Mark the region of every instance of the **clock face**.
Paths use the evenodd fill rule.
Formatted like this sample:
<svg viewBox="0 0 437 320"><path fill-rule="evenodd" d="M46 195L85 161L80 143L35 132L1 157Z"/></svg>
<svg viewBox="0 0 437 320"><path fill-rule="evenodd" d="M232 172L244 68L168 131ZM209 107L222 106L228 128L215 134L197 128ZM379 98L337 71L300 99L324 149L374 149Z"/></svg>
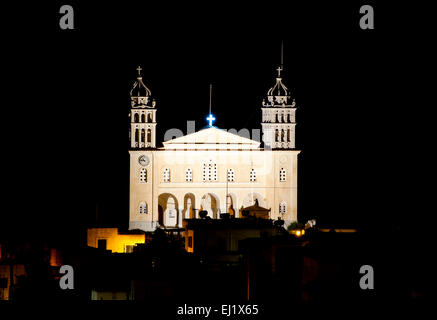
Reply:
<svg viewBox="0 0 437 320"><path fill-rule="evenodd" d="M147 166L149 163L149 158L145 155L141 155L138 160L141 165L143 166Z"/></svg>

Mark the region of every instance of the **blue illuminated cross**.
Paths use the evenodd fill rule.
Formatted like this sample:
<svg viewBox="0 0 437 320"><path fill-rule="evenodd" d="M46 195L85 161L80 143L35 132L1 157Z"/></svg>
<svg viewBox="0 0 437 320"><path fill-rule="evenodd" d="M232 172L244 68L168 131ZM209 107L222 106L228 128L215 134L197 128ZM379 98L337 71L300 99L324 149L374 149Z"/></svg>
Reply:
<svg viewBox="0 0 437 320"><path fill-rule="evenodd" d="M209 126L212 127L212 122L216 120L216 119L212 114L208 114L210 115L205 119L208 121L209 121Z"/></svg>

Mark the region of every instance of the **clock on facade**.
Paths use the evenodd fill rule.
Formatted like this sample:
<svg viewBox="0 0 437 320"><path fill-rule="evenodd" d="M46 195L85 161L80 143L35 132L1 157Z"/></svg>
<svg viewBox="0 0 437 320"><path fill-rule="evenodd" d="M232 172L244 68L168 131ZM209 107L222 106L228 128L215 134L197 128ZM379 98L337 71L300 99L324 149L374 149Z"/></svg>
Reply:
<svg viewBox="0 0 437 320"><path fill-rule="evenodd" d="M145 155L141 155L138 160L141 165L143 166L147 166L149 163L149 158Z"/></svg>

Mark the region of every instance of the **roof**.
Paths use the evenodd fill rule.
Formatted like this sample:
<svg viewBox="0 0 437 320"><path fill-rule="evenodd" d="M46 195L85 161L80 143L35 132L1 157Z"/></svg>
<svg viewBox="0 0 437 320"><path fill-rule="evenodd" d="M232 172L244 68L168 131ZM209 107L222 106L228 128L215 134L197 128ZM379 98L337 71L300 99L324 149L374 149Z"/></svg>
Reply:
<svg viewBox="0 0 437 320"><path fill-rule="evenodd" d="M249 150L260 149L260 142L246 138L240 136L215 127L210 127L193 133L164 142L163 141L164 149L184 149L182 150L190 149L197 150L201 149L206 150L227 150L231 149L238 150Z"/></svg>
<svg viewBox="0 0 437 320"><path fill-rule="evenodd" d="M282 78L278 77L277 79L276 77L276 82L274 86L268 91L268 95L271 96L288 96L288 90L286 86L282 83Z"/></svg>
<svg viewBox="0 0 437 320"><path fill-rule="evenodd" d="M251 206L244 208L241 210L248 211L256 211L269 212L272 210L259 206L258 199L255 199L255 204Z"/></svg>
<svg viewBox="0 0 437 320"><path fill-rule="evenodd" d="M142 77L138 77L136 82L134 84L132 89L131 90L130 95L133 96L143 96L143 97L147 96L151 96L151 92L145 85L142 80Z"/></svg>
<svg viewBox="0 0 437 320"><path fill-rule="evenodd" d="M267 209L260 206L259 205L258 199L255 199L255 204L251 206L246 207L241 209L242 211L242 215L245 216L254 216L258 218L269 219L269 214L271 210L272 209Z"/></svg>
<svg viewBox="0 0 437 320"><path fill-rule="evenodd" d="M257 219L235 218L229 218L227 219L184 219L184 227L191 230L199 228L200 229L250 229L271 228L275 228L272 220L268 219Z"/></svg>

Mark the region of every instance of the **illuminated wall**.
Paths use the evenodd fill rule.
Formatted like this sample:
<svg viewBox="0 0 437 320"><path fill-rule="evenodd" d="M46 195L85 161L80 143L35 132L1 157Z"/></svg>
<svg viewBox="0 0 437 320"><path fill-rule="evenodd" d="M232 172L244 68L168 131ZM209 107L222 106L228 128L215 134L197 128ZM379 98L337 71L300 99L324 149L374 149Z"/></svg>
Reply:
<svg viewBox="0 0 437 320"><path fill-rule="evenodd" d="M90 247L98 248L98 244L99 240L106 240L106 249L115 252L120 253L124 253L128 252L128 246L134 246L140 243L145 244L145 234L120 234L117 228L89 228L87 231L87 245Z"/></svg>

